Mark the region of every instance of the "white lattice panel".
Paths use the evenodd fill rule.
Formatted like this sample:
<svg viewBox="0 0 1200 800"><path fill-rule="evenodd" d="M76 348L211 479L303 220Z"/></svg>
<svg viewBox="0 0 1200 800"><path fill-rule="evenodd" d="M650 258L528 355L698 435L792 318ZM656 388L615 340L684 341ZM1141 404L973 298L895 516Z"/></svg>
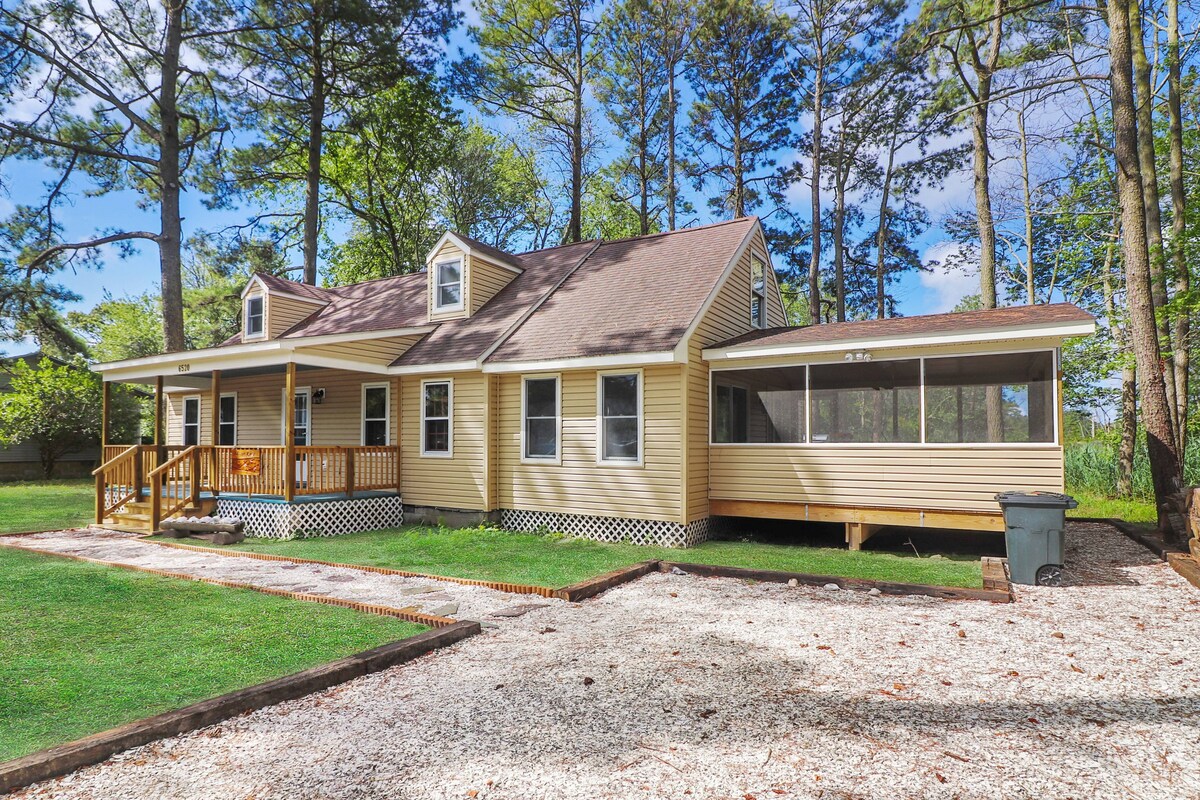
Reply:
<svg viewBox="0 0 1200 800"><path fill-rule="evenodd" d="M555 532L602 541L673 547L690 547L709 539L709 518L685 524L665 521L523 510L503 509L501 513L501 526L510 530L530 532Z"/></svg>
<svg viewBox="0 0 1200 800"><path fill-rule="evenodd" d="M297 503L262 502L250 499L222 496L217 501L217 516L241 518L246 524L246 532L249 536L289 539L333 536L370 530L398 527L403 523L403 505L400 496L389 496Z"/></svg>

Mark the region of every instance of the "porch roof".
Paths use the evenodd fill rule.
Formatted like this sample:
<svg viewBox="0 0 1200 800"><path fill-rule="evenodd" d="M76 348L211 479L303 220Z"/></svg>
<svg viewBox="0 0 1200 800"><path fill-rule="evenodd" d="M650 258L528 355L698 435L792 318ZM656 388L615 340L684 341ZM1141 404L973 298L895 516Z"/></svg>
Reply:
<svg viewBox="0 0 1200 800"><path fill-rule="evenodd" d="M793 327L779 327L750 332L706 348L702 355L709 360L814 354L860 347L908 347L1033 339L1062 339L1093 334L1097 325L1093 316L1070 302L917 316Z"/></svg>

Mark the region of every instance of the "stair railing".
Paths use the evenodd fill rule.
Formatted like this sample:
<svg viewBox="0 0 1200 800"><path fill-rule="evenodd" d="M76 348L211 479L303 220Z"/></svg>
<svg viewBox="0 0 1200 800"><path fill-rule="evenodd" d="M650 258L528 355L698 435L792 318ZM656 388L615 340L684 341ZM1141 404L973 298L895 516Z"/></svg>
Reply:
<svg viewBox="0 0 1200 800"><path fill-rule="evenodd" d="M137 445L132 445L91 472L95 479L95 522L101 525L109 515L139 496L142 484L141 473L141 448Z"/></svg>
<svg viewBox="0 0 1200 800"><path fill-rule="evenodd" d="M198 502L201 491L201 460L202 446L190 446L165 462L149 473L151 512L150 516L151 532L158 532L161 521Z"/></svg>

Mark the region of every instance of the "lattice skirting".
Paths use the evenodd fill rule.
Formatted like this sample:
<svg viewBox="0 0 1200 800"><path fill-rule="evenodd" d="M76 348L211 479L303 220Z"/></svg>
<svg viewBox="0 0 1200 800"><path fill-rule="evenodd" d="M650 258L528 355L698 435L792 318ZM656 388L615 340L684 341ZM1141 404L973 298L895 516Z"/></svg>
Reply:
<svg viewBox="0 0 1200 800"><path fill-rule="evenodd" d="M674 547L690 547L709 539L710 522L708 518L697 520L687 524L654 520L522 510L502 509L501 514L501 527L511 530L528 532L549 531L602 541Z"/></svg>
<svg viewBox="0 0 1200 800"><path fill-rule="evenodd" d="M223 496L218 498L216 512L218 516L236 517L245 521L247 535L282 539L324 537L400 526L403 521L402 499L398 496L386 496L298 503L265 502L249 499Z"/></svg>

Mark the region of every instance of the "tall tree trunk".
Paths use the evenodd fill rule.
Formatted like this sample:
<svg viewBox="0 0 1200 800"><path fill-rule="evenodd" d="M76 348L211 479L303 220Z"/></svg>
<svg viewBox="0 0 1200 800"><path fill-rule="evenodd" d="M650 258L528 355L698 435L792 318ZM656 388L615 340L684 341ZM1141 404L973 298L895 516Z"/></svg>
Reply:
<svg viewBox="0 0 1200 800"><path fill-rule="evenodd" d="M1181 490L1180 464L1172 428L1165 382L1160 363L1160 352L1151 289L1150 266L1138 149L1138 135L1134 92L1128 0L1108 0L1110 78L1118 193L1122 216L1123 247L1130 339L1134 353L1139 383L1143 426L1146 432L1150 470L1153 482L1160 529L1173 533L1168 508Z"/></svg>
<svg viewBox="0 0 1200 800"><path fill-rule="evenodd" d="M820 182L822 167L823 103L823 79L822 68L819 57L814 80L814 115L812 141L811 174L811 211L812 219L810 260L808 282L809 304L811 324L821 324L820 262L821 258L821 207Z"/></svg>
<svg viewBox="0 0 1200 800"><path fill-rule="evenodd" d="M160 211L161 234L159 238L162 305L165 347L169 353L185 349L181 268L182 222L180 215L180 153L181 147L177 101L177 86L183 29L184 1L166 4L166 28L160 79L161 85L159 101L160 131L158 174L161 194Z"/></svg>
<svg viewBox="0 0 1200 800"><path fill-rule="evenodd" d="M1028 143L1025 124L1025 110L1018 111L1017 117L1023 192L1025 232L1024 232L1026 255L1025 276L1026 301L1028 305L1036 304L1034 250L1034 222L1032 193L1030 176Z"/></svg>
<svg viewBox="0 0 1200 800"><path fill-rule="evenodd" d="M1143 188L1142 196L1144 205L1150 266L1151 289L1160 343L1166 349L1163 355L1170 379L1166 383L1168 403L1173 427L1177 430L1178 406L1175 391L1171 323L1165 309L1169 300L1165 270L1165 257L1154 141L1153 110L1154 100L1150 66L1145 50L1140 7L1136 1L1130 4L1129 16L1138 134L1138 156Z"/></svg>
<svg viewBox="0 0 1200 800"><path fill-rule="evenodd" d="M746 203L745 168L743 163L741 130L734 130L732 143L733 149L731 160L734 172L734 194L733 217L740 218L746 215Z"/></svg>
<svg viewBox="0 0 1200 800"><path fill-rule="evenodd" d="M846 322L845 259L845 240L846 194L847 168L844 162L846 158L844 135L838 136L837 162L835 166L835 201L831 231L835 280L836 304L836 321Z"/></svg>
<svg viewBox="0 0 1200 800"><path fill-rule="evenodd" d="M980 240L980 296L982 307L988 309L997 308L996 273L996 237L990 192L990 148L988 110L991 78L980 81L979 100L972 109L973 171L973 180L978 232Z"/></svg>
<svg viewBox="0 0 1200 800"><path fill-rule="evenodd" d="M676 143L676 119L678 111L676 64L672 63L668 65L667 108L667 183L666 187L667 225L669 232L676 229L677 184Z"/></svg>
<svg viewBox="0 0 1200 800"><path fill-rule="evenodd" d="M882 182L878 225L876 233L876 310L877 318L884 319L886 315L886 253L890 208L890 191L893 178L896 147L897 131L894 127L890 138L886 166Z"/></svg>
<svg viewBox="0 0 1200 800"><path fill-rule="evenodd" d="M1134 464L1137 429L1137 391L1136 368L1133 364L1128 364L1121 370L1121 416L1120 437L1117 464L1117 480L1116 491L1118 497L1127 498L1133 496L1133 482Z"/></svg>
<svg viewBox="0 0 1200 800"><path fill-rule="evenodd" d="M567 242L578 242L582 240L582 216L583 166L584 150L583 145L584 61L582 27L582 20L577 16L575 20L576 32L575 40L574 69L570 154L571 162L571 204L567 238ZM576 14L580 13L576 7Z"/></svg>
<svg viewBox="0 0 1200 800"><path fill-rule="evenodd" d="M313 81L309 106L308 139L306 148L305 203L303 239L303 282L314 285L317 281L317 261L320 227L320 215L321 165L323 146L324 120L326 115L327 91L323 49L324 41L323 25L317 17L318 12L314 11L311 34Z"/></svg>
<svg viewBox="0 0 1200 800"><path fill-rule="evenodd" d="M1185 246L1187 240L1186 195L1184 177L1181 93L1180 37L1178 0L1167 0L1168 21L1167 46L1169 142L1169 174L1172 214L1171 252L1174 269L1175 289L1177 296L1186 296L1190 291L1190 267ZM1190 322L1188 313L1184 311L1176 314L1173 341L1175 345L1174 362L1174 379L1177 404L1177 431L1178 451L1182 459L1186 455L1189 402Z"/></svg>

